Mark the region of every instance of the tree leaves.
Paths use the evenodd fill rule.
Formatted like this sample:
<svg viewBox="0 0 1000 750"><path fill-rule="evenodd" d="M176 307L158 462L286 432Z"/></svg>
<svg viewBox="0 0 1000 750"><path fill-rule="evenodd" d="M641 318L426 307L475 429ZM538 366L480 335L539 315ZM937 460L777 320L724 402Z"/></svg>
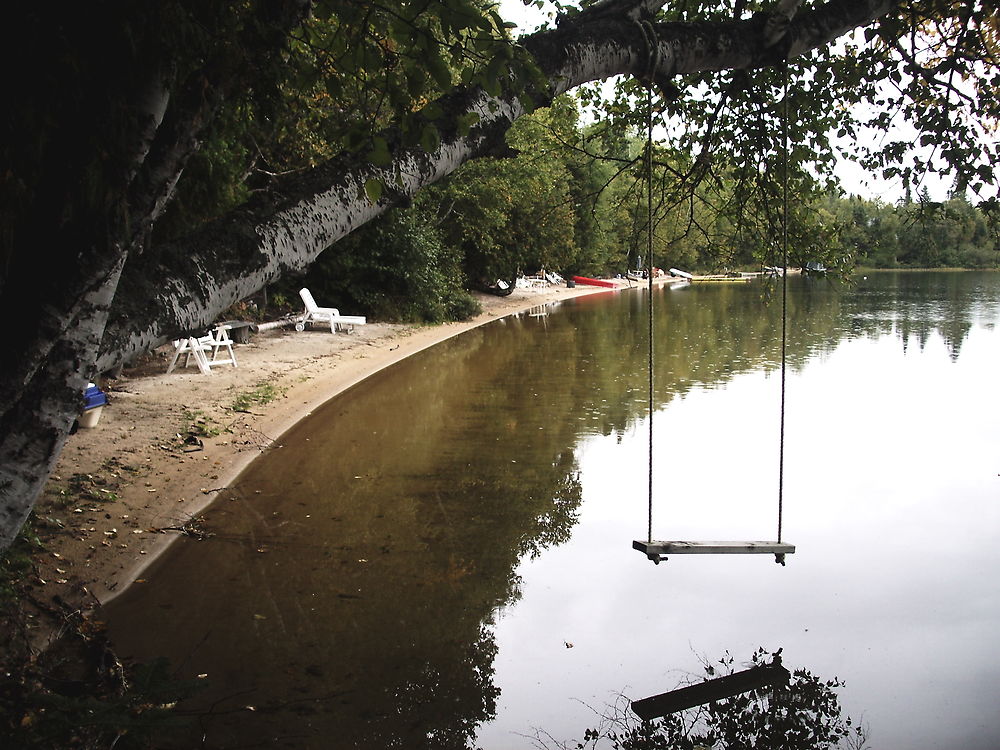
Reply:
<svg viewBox="0 0 1000 750"><path fill-rule="evenodd" d="M452 73L448 66L439 54L432 52L426 57L426 63L428 71L439 87L443 90L448 90L452 85Z"/></svg>
<svg viewBox="0 0 1000 750"><path fill-rule="evenodd" d="M456 121L456 125L458 134L463 137L468 135L475 124L479 122L480 116L476 112L471 112L459 116Z"/></svg>
<svg viewBox="0 0 1000 750"><path fill-rule="evenodd" d="M364 185L364 190L367 197L371 203L376 204L380 199L383 192L384 186L381 180L375 179L368 179Z"/></svg>
<svg viewBox="0 0 1000 750"><path fill-rule="evenodd" d="M420 144L423 149L429 153L435 152L440 145L440 135L438 130L435 126L428 124L423 129L420 136Z"/></svg>
<svg viewBox="0 0 1000 750"><path fill-rule="evenodd" d="M469 86L481 81L490 62L514 59L514 51L502 16L474 0L433 0L419 7L389 7L318 0L311 16L293 35L282 67L267 72L275 90L262 97L263 86L243 92L244 98L230 100L219 120L221 127L211 137L219 142L209 147L218 152L223 144L240 160L223 177L233 185L215 188L217 193L255 191L270 183L274 175L312 167L342 150L362 153L374 166L387 167L391 160L389 144L372 136L393 124L400 144L434 150L439 146L444 112L432 102L460 81ZM199 201L198 218L230 208L231 202L215 205L210 201ZM465 134L475 122L465 117L457 126ZM491 78L500 76L499 61Z"/></svg>
<svg viewBox="0 0 1000 750"><path fill-rule="evenodd" d="M383 167L389 166L392 162L392 156L389 149L387 141L382 136L377 136L372 139L372 148L368 155L368 160L376 166Z"/></svg>

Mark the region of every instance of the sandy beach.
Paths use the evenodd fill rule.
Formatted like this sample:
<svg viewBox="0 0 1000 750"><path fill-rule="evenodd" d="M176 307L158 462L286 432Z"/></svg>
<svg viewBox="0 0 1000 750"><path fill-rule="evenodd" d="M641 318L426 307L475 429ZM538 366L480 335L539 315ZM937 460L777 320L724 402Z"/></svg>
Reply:
<svg viewBox="0 0 1000 750"><path fill-rule="evenodd" d="M143 569L180 535L197 533L197 516L256 456L279 445L283 433L321 404L374 373L434 344L500 317L570 297L611 291L596 286L517 288L507 297L480 296L484 312L470 321L430 326L376 323L358 327L351 333L333 334L321 325L299 333L290 326L260 332L235 349L239 367L222 366L203 376L194 365L164 374L173 348L168 346L146 356L116 380L99 383L110 399L97 425L71 435L37 509L36 529L46 545L36 559L35 592L41 599L56 597L84 608L108 601L141 577Z"/></svg>

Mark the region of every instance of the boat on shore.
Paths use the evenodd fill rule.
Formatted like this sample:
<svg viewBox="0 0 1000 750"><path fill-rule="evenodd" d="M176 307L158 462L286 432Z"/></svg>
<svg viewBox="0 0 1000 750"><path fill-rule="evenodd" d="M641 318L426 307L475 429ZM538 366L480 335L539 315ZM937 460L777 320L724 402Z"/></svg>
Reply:
<svg viewBox="0 0 1000 750"><path fill-rule="evenodd" d="M575 283L580 284L610 288L616 288L619 286L615 283L616 282L579 276L573 276L572 279Z"/></svg>
<svg viewBox="0 0 1000 750"><path fill-rule="evenodd" d="M822 262L807 262L804 267L803 271L807 274L812 275L823 275L827 273L827 268Z"/></svg>

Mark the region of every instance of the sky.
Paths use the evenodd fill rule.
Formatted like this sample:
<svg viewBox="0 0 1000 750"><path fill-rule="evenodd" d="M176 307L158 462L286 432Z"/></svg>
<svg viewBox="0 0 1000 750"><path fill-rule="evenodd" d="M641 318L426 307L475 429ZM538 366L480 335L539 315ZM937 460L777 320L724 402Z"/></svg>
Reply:
<svg viewBox="0 0 1000 750"><path fill-rule="evenodd" d="M898 179L889 181L867 171L857 164L846 159L841 159L834 172L846 194L863 196L870 200L878 199L885 203L893 203L901 199L905 193L904 185ZM499 0L500 11L504 19L518 24L515 35L527 33L538 27L541 23L550 20L548 14L531 5L527 6L520 0ZM922 186L926 186L932 199L943 200L947 198L951 184L950 180L933 177L926 177Z"/></svg>

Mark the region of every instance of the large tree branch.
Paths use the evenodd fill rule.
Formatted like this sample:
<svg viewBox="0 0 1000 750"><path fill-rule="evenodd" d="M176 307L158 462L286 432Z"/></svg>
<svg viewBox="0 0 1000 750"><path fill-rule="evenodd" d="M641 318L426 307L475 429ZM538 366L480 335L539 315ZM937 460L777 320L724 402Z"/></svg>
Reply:
<svg viewBox="0 0 1000 750"><path fill-rule="evenodd" d="M281 184L281 193L251 203L189 237L131 263L123 276L97 368L102 371L179 335L206 327L225 309L288 272L303 270L330 245L422 188L451 173L464 162L503 149L505 131L525 110L516 94L492 96L478 88L456 90L437 103L446 114L434 123L443 137L435 153L403 147L395 133L384 133L392 154L391 164L380 168L355 155L344 155ZM659 82L690 73L768 66L827 44L848 31L867 24L897 8L897 0L831 0L788 21L794 2L781 7L782 22L776 25L770 15L739 21L694 23L654 23L651 10L662 3L610 0L561 21L557 28L521 40L549 83L545 89L532 92L535 105L546 106L558 95L584 83L624 74ZM365 195L365 184L374 179L387 186L386 196L373 205ZM458 125L472 114L478 122L465 134Z"/></svg>

